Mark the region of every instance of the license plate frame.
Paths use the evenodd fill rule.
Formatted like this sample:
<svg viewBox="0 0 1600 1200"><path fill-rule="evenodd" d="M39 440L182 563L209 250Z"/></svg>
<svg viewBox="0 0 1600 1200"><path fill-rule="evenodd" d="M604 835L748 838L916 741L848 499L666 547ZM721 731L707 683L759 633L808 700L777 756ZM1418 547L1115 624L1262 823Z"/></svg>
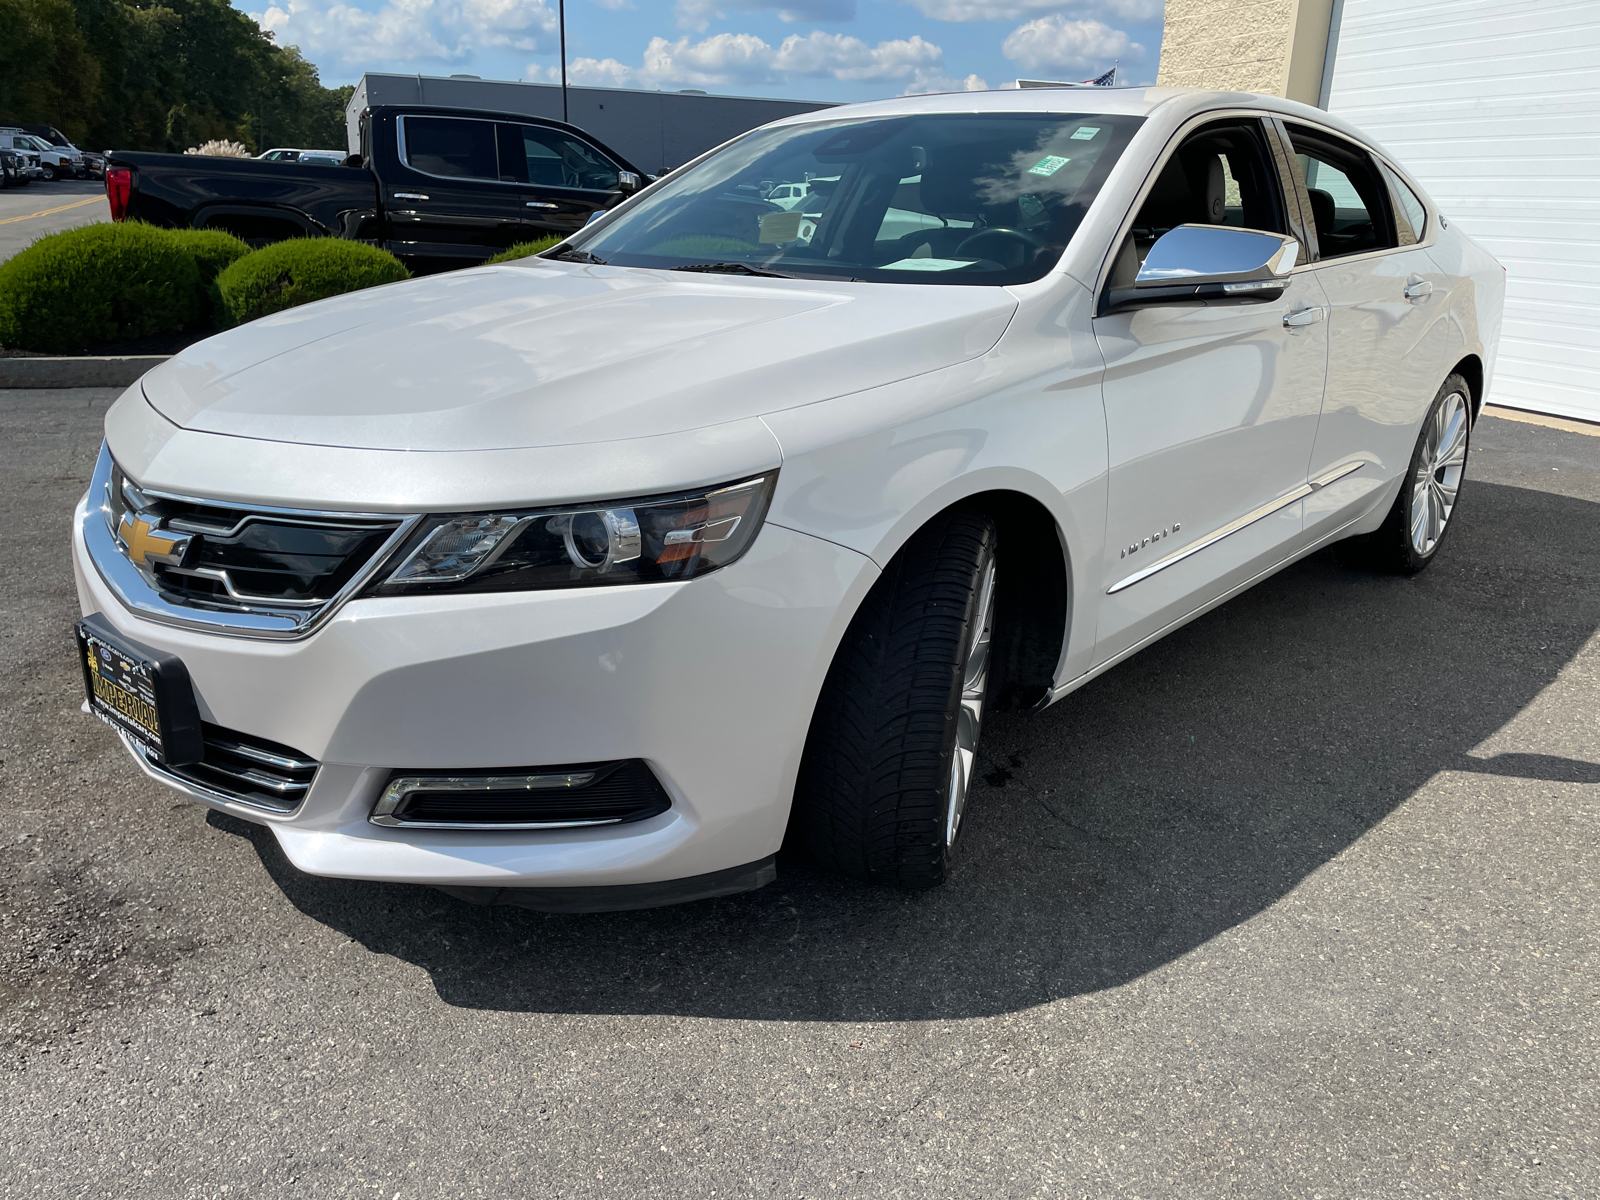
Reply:
<svg viewBox="0 0 1600 1200"><path fill-rule="evenodd" d="M202 761L204 750L201 722L190 676L181 659L138 642L117 632L101 614L94 614L76 622L74 628L86 697L91 714L134 741L147 755L162 765L180 766Z"/></svg>

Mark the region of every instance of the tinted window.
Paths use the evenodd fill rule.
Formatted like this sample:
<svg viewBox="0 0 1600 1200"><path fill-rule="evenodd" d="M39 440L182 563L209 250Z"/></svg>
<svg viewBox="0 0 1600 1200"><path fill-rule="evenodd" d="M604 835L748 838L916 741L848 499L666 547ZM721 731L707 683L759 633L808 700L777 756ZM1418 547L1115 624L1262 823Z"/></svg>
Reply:
<svg viewBox="0 0 1600 1200"><path fill-rule="evenodd" d="M1142 205L1113 268L1110 287L1130 286L1155 240L1172 229L1185 224L1216 224L1277 233L1288 233L1281 188L1258 122L1210 125L1189 136L1164 165Z"/></svg>
<svg viewBox="0 0 1600 1200"><path fill-rule="evenodd" d="M1426 232L1426 213L1425 206L1407 184L1385 164L1380 163L1379 167L1388 186L1393 205L1397 239L1401 246L1421 242Z"/></svg>
<svg viewBox="0 0 1600 1200"><path fill-rule="evenodd" d="M1383 187L1371 157L1353 146L1331 136L1290 126L1291 141L1308 191L1321 257L1325 259L1395 247Z"/></svg>
<svg viewBox="0 0 1600 1200"><path fill-rule="evenodd" d="M496 179L498 175L493 123L486 121L464 119L405 116L402 120L406 162L418 170L440 176Z"/></svg>
<svg viewBox="0 0 1600 1200"><path fill-rule="evenodd" d="M535 185L600 190L613 190L618 185L618 168L585 143L556 131L534 126L521 126L521 150L526 162L527 181Z"/></svg>
<svg viewBox="0 0 1600 1200"><path fill-rule="evenodd" d="M1141 121L1125 116L988 113L923 115L866 120L826 120L755 131L700 164L665 181L620 217L572 244L605 261L648 268L732 262L779 273L883 282L1004 284L1039 278L1059 259L1108 171ZM768 195L787 187L780 201Z"/></svg>

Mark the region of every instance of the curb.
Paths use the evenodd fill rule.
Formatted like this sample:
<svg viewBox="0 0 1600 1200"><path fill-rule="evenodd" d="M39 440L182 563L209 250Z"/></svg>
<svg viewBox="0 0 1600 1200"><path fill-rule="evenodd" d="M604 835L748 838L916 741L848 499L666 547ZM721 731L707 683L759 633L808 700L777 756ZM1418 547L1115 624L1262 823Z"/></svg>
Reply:
<svg viewBox="0 0 1600 1200"><path fill-rule="evenodd" d="M0 358L0 389L90 388L95 387L125 387L134 383L148 371L169 357L165 355L104 356Z"/></svg>

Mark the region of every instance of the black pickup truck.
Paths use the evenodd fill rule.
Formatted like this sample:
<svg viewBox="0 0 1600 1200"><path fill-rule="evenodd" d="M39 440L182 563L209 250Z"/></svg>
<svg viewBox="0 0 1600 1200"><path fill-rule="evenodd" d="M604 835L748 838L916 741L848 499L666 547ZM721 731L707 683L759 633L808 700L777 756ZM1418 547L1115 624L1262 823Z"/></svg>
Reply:
<svg viewBox="0 0 1600 1200"><path fill-rule="evenodd" d="M257 246L291 237L333 236L379 244L422 271L471 264L516 243L579 230L594 212L608 208L643 185L643 176L620 156L580 130L562 122L494 112L402 106L370 108L361 118L361 151L337 166L142 152L112 152L106 166L106 186L113 220L136 219L160 226L223 229Z"/></svg>

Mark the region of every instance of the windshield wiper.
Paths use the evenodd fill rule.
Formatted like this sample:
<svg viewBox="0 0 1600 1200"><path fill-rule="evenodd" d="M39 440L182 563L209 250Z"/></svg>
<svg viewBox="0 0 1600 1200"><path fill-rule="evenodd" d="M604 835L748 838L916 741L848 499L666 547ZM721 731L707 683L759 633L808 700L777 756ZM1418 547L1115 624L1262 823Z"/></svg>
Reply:
<svg viewBox="0 0 1600 1200"><path fill-rule="evenodd" d="M594 255L576 248L569 247L544 256L553 259L599 265L606 265L606 261Z"/></svg>
<svg viewBox="0 0 1600 1200"><path fill-rule="evenodd" d="M736 274L764 277L792 279L797 277L792 275L753 267L743 262L716 262L701 264L688 264L667 268L675 271Z"/></svg>

